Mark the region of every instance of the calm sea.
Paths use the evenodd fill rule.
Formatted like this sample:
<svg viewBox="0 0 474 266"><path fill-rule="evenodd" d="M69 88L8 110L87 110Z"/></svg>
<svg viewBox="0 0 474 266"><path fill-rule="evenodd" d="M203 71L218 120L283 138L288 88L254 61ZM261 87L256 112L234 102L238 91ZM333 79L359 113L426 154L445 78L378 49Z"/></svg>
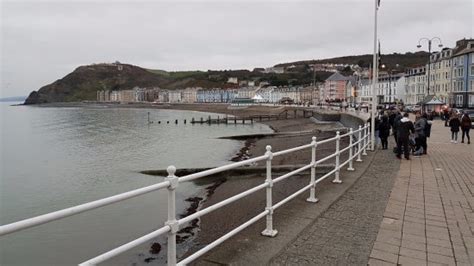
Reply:
<svg viewBox="0 0 474 266"><path fill-rule="evenodd" d="M187 111L108 108L46 108L27 106L9 106L13 103L0 103L0 224L5 224L160 182L163 178L144 175L138 171L149 169L165 169L170 163L180 168L217 166L227 163L242 145L243 142L217 139L222 136L271 132L265 125L185 125L181 123L183 119L206 117L210 114ZM146 195L0 238L0 265L70 265L77 264L150 232L162 226L166 218L166 196L164 191ZM106 263L113 265L141 264L148 255L149 243ZM186 183L179 186L177 206L181 213L188 206L184 199L202 193L205 185ZM147 111L153 121L163 121L179 119L181 124L147 124Z"/></svg>

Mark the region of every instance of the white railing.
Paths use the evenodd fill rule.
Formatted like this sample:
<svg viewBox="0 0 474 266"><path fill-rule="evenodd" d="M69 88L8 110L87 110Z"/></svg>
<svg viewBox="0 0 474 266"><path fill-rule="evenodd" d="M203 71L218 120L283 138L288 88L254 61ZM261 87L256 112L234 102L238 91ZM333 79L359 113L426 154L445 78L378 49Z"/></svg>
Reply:
<svg viewBox="0 0 474 266"><path fill-rule="evenodd" d="M218 167L204 171L180 177L175 176L176 169L173 165L167 168L168 175L163 182L73 207L8 224L0 227L0 236L5 235L39 225L128 199L154 191L167 188L168 192L168 216L164 226L148 234L80 264L81 265L96 265L135 247L166 233L168 234L167 247L167 259L168 265L186 265L262 218L266 216L266 228L262 231L262 235L272 237L276 235L278 231L273 228L273 214L275 210L309 189L308 202L318 203L315 193L315 186L325 179L334 174L332 182L338 184L342 182L340 175L340 169L348 164L347 170L353 171L353 160L362 161L361 155L367 155L366 151L369 144L369 124L365 124L364 127L360 126L356 131L351 128L349 132L341 135L338 130L335 137L316 142L316 137L312 137L312 143L278 152L272 152L271 146L266 147L266 153L262 156ZM175 193L180 183L186 182L263 160L266 160L266 179L264 183L180 219L176 219L176 197ZM258 191L266 189L266 208L262 212L195 253L177 263L176 248L176 234L182 225ZM309 164L273 179L272 174L272 159L275 157L306 149L311 148L311 160ZM279 202L274 204L272 200L272 185L310 168L310 179L309 184ZM321 159L316 161L317 146L332 141L336 144L335 152ZM316 165L335 157L335 168L316 180ZM344 137L349 137L349 146L340 149L340 140ZM346 161L340 163L340 155L348 150L348 157Z"/></svg>

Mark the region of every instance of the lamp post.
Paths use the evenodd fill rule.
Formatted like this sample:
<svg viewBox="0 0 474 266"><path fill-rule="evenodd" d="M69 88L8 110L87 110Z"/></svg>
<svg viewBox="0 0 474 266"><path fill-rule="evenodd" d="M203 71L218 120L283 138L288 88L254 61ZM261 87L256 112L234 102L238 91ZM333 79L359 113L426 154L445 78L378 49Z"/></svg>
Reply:
<svg viewBox="0 0 474 266"><path fill-rule="evenodd" d="M438 47L443 47L443 45L441 39L438 37L434 37L430 39L423 37L424 38L420 38L418 43L417 48L421 48L422 47L421 42L423 41L427 41L428 43L428 48L429 56L427 74L428 74L427 93L428 97L430 94L430 77L431 59L431 54L432 42L436 40L439 42Z"/></svg>
<svg viewBox="0 0 474 266"><path fill-rule="evenodd" d="M374 0L375 4L374 9L374 45L373 64L373 68L372 93L372 97L371 120L371 142L370 149L375 152L375 126L376 104L376 88L378 80L378 76L377 43L377 15L379 7L380 2L379 1L381 0Z"/></svg>

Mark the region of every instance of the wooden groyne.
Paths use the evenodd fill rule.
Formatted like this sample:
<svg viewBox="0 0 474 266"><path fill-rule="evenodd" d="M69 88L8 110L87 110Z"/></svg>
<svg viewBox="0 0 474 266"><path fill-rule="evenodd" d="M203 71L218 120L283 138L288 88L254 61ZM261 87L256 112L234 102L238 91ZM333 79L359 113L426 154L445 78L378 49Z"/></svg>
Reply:
<svg viewBox="0 0 474 266"><path fill-rule="evenodd" d="M252 124L255 122L269 121L276 120L292 119L303 118L309 118L314 116L314 111L311 109L295 109L293 110L285 110L278 114L263 114L244 116L228 116L228 115L221 117L222 116L212 117L213 116L194 118L193 116L190 120L186 119L181 120L175 119L176 120L158 121L156 123L159 124L181 124L179 123L188 124L186 123L195 124L209 124L207 125L216 124ZM150 120L150 114L148 111L148 123L151 124L155 122Z"/></svg>

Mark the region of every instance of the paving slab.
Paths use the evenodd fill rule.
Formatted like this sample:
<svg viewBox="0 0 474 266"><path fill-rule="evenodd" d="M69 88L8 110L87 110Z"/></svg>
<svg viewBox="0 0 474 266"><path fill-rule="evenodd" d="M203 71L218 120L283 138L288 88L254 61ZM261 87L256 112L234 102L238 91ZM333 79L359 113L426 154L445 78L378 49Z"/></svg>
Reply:
<svg viewBox="0 0 474 266"><path fill-rule="evenodd" d="M460 143L455 144L450 142L450 135L449 128L445 127L443 121L434 121L431 136L428 140L428 156L414 157L410 161L402 160L388 204L383 217L397 220L403 226L391 228L402 234L402 241L396 254L399 258L395 263L402 265L474 265L474 244L473 240L474 220L474 144ZM382 221L372 252L377 250L385 244L385 226ZM377 264L380 257L375 253L370 255L370 260ZM402 214L395 217L393 206L397 206L397 210L404 210ZM397 251L396 243L392 241L391 251ZM393 258L389 261L393 264Z"/></svg>

